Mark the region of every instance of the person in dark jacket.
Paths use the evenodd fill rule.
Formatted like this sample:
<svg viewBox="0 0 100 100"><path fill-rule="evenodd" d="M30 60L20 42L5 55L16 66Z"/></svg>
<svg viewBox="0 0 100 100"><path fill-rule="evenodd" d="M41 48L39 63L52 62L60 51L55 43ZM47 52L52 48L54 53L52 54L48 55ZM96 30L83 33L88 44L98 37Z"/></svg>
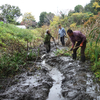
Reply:
<svg viewBox="0 0 100 100"><path fill-rule="evenodd" d="M59 30L60 40L63 46L65 45L64 37L66 36L66 32L64 28L60 26L62 25L59 25L59 26Z"/></svg>
<svg viewBox="0 0 100 100"><path fill-rule="evenodd" d="M69 36L72 43L72 48L70 50L72 51L73 50L73 54L72 54L73 59L76 59L77 55L76 52L79 47L78 46L80 46L81 47L81 60L82 62L85 62L85 55L84 52L86 47L86 36L79 31L73 31L70 29L67 30L67 33ZM78 48L73 49L75 45L75 47L78 47ZM76 46L75 43L76 43ZM77 42L77 43L76 42Z"/></svg>
<svg viewBox="0 0 100 100"><path fill-rule="evenodd" d="M53 38L50 33L50 30L47 29L44 37L44 44L46 48L47 53L49 53L51 48L50 43L51 36Z"/></svg>

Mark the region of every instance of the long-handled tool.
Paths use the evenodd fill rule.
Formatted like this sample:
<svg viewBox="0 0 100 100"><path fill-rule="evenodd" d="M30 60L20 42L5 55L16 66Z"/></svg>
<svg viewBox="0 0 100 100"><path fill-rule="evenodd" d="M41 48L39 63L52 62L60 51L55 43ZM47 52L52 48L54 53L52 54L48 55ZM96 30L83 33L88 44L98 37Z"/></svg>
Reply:
<svg viewBox="0 0 100 100"><path fill-rule="evenodd" d="M51 36L54 42L56 48L57 50L57 47L54 37Z"/></svg>

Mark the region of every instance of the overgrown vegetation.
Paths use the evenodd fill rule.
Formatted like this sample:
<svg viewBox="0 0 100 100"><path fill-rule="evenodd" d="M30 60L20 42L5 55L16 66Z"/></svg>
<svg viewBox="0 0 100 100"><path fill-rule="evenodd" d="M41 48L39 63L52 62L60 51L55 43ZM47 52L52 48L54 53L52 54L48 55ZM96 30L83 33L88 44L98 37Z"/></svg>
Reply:
<svg viewBox="0 0 100 100"><path fill-rule="evenodd" d="M29 47L35 47L39 45L43 40L46 29L50 29L51 34L57 39L58 39L58 25L61 24L63 28L64 27L66 31L70 28L74 31L74 30L78 30L82 32L82 33L86 35L88 41L85 53L86 55L86 59L90 60L91 62L91 69L94 73L96 77L100 80L100 67L99 69L100 63L100 51L99 53L100 47L100 28L99 30L100 24L100 12L99 14L100 8L100 0L91 0L89 4L87 4L84 8L80 5L77 5L74 10L75 11L69 11L68 15L60 11L61 12L58 17L52 13L48 13L44 12L41 13L40 21L37 25L42 27L38 28L37 28L33 30L21 29L18 28L13 25L9 24L6 24L2 22L0 22L0 76L4 76L13 75L20 70L20 68L25 66L27 60L32 60L36 58L37 56L38 55L34 52L30 51L29 55L27 57L27 51ZM65 54L66 50L58 50L54 53L57 55L64 53L64 55L69 56L72 54L70 53L66 52ZM35 20L33 17L31 22L29 22L29 24L32 28L33 26L36 27L35 23L32 23L32 21L34 22ZM78 51L78 56L80 56L80 48ZM70 43L69 39L67 44L71 44ZM0 18L4 20L2 16L0 16ZM28 20L30 20L30 17L28 17ZM8 13L7 17L9 15ZM30 26L29 29L31 29Z"/></svg>
<svg viewBox="0 0 100 100"><path fill-rule="evenodd" d="M100 15L99 13L98 17L97 17L95 22L92 26L90 31L88 35L88 41L89 41L87 45L86 52L87 57L89 57L91 62L92 62L92 64L91 68L94 73L99 80L100 82L100 28L99 30L100 24Z"/></svg>
<svg viewBox="0 0 100 100"><path fill-rule="evenodd" d="M86 59L90 61L91 62L91 66L90 67L92 71L93 71L95 75L98 79L100 82L100 28L99 30L100 24L100 13L97 13L99 14L89 18L89 20L86 20L88 21L84 23L84 25L77 26L75 23L75 27L73 23L73 25L70 25L70 27L65 27L65 31L66 30L69 28L71 28L74 32L74 30L78 30L82 32L82 33L86 35L88 43L87 41L87 44L85 52L86 58ZM61 55L59 54L65 53L62 55L71 56L71 52L64 53L67 51L65 50L58 50L54 53L57 55ZM51 23L53 30L52 32L55 32L56 29L52 23ZM78 53L78 57L76 58L80 58L80 47L77 52ZM55 25L56 27L58 23L55 21L55 23L54 21ZM61 21L60 18L59 21ZM50 27L51 29L51 26Z"/></svg>
<svg viewBox="0 0 100 100"><path fill-rule="evenodd" d="M26 61L30 59L30 60L34 58L35 56L36 58L35 52L31 52L29 56L26 54L28 53L27 50L27 42L29 46L30 43L28 42L32 42L32 45L31 46L33 47L40 44L41 42L41 35L37 34L38 31L34 30L21 29L16 27L16 26L10 24L6 24L2 22L0 22L0 77L12 75L14 75L25 66L27 62Z"/></svg>

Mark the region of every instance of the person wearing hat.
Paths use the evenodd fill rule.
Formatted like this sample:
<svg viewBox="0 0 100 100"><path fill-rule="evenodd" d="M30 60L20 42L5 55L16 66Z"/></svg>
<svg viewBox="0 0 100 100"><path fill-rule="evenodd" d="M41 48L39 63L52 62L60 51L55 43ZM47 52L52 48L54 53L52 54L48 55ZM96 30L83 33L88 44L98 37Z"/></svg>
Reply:
<svg viewBox="0 0 100 100"><path fill-rule="evenodd" d="M52 37L54 40L54 36L53 38L50 33L50 31L51 30L47 29L44 37L44 44L46 48L47 53L49 53L51 48L50 43L51 36Z"/></svg>
<svg viewBox="0 0 100 100"><path fill-rule="evenodd" d="M72 43L72 48L70 49L71 52L73 50L73 54L72 54L73 59L76 59L77 55L76 52L79 47L81 47L81 60L82 62L85 62L85 55L84 52L86 47L86 42L88 41L86 40L86 36L79 31L73 31L70 29L67 30L67 33L70 38L70 39ZM74 45L77 48L73 49L74 48ZM75 43L77 44L75 45ZM77 43L76 42L77 42Z"/></svg>

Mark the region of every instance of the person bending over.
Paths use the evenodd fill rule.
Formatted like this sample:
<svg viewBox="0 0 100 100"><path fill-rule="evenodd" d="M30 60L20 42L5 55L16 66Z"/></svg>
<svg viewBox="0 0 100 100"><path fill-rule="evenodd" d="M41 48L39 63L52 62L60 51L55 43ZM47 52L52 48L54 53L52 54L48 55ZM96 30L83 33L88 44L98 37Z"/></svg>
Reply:
<svg viewBox="0 0 100 100"><path fill-rule="evenodd" d="M85 62L85 55L84 52L86 47L86 36L79 31L73 31L70 29L67 30L68 37L69 36L72 43L72 48L70 50L72 51L73 50L73 54L72 54L73 59L76 59L77 55L76 51L77 51L78 48L79 48L78 46L80 46L81 47L81 60L82 62ZM75 46L77 48L73 49L74 47ZM76 46L75 43L76 43ZM77 42L77 43L76 42ZM77 47L78 47L78 48Z"/></svg>

